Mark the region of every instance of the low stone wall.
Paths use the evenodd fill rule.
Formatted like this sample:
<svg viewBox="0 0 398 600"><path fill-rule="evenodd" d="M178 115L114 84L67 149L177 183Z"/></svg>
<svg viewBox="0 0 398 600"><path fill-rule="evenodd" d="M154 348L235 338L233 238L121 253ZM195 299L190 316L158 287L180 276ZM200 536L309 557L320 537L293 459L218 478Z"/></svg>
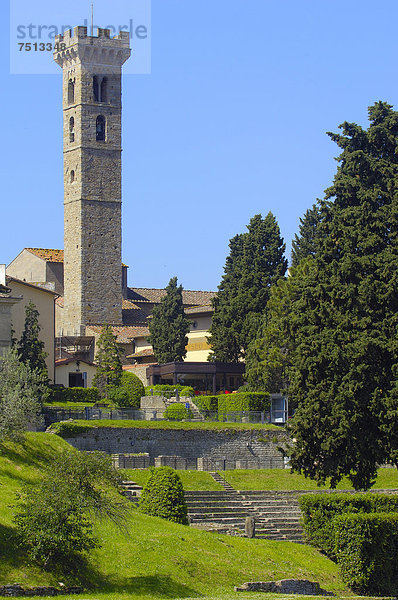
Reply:
<svg viewBox="0 0 398 600"><path fill-rule="evenodd" d="M41 586L25 588L18 584L12 584L8 585L0 586L0 596L10 597L47 596L54 596L72 594L79 594L83 593L83 588L75 586L73 587L66 587L57 588L50 586Z"/></svg>
<svg viewBox="0 0 398 600"><path fill-rule="evenodd" d="M185 459L191 465L196 465L200 469L207 470L245 468L285 468L283 454L278 450L278 446L285 446L288 442L288 436L283 429L274 431L258 429L247 430L231 429L216 430L188 429L168 429L118 428L93 428L75 437L66 440L77 449L89 451L98 450L111 454L148 453L150 465L155 465L155 458L161 456ZM188 468L197 468L190 465Z"/></svg>
<svg viewBox="0 0 398 600"><path fill-rule="evenodd" d="M150 467L150 458L148 453L138 455L136 454L112 454L112 463L115 469L144 469Z"/></svg>
<svg viewBox="0 0 398 600"><path fill-rule="evenodd" d="M273 593L286 594L313 595L334 596L333 592L328 592L320 588L319 583L307 580L287 579L278 581L258 582L248 582L239 587L235 587L234 590L237 591L248 592L246 591Z"/></svg>

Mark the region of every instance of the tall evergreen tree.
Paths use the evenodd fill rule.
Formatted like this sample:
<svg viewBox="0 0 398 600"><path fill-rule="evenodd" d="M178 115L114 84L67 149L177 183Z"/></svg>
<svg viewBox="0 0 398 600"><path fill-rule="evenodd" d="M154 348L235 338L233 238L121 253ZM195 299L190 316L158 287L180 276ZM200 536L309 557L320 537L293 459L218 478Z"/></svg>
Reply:
<svg viewBox="0 0 398 600"><path fill-rule="evenodd" d="M291 251L292 266L297 266L300 261L308 256L314 256L316 251L317 243L317 236L319 233L319 225L322 216L319 202L305 212L304 217L300 218L299 235L295 234L295 238L292 242L292 253Z"/></svg>
<svg viewBox="0 0 398 600"><path fill-rule="evenodd" d="M237 362L246 356L250 341L256 336L269 296L271 286L286 274L287 262L284 256L285 246L281 237L279 227L274 216L269 212L263 219L260 213L254 216L247 227L247 231L232 238L229 245L230 253L226 260L223 276L216 296L213 301L214 313L210 330L209 342L212 348L211 360L230 362Z"/></svg>
<svg viewBox="0 0 398 600"><path fill-rule="evenodd" d="M47 366L45 360L48 355L44 350L45 344L39 337L41 328L39 324L39 313L33 302L29 301L25 308L25 318L24 329L17 345L17 349L20 360L32 370L36 370L38 373L43 374L48 378Z"/></svg>
<svg viewBox="0 0 398 600"><path fill-rule="evenodd" d="M98 387L102 396L107 396L110 387L120 386L122 374L122 366L119 353L119 349L117 343L117 336L113 334L112 327L106 323L102 328L97 344L98 350L95 358L97 365L96 373L93 381L94 385Z"/></svg>
<svg viewBox="0 0 398 600"><path fill-rule="evenodd" d="M186 354L186 347L188 343L187 335L190 330L190 326L189 321L185 315L184 310L182 294L182 285L177 286L177 276L170 279L166 289L166 294L161 300L160 304L154 307L152 318L149 325L150 336L148 340L152 345L156 359L160 364L176 361L182 361Z"/></svg>
<svg viewBox="0 0 398 600"><path fill-rule="evenodd" d="M293 469L322 482L330 476L332 487L346 474L357 489L370 487L376 474L377 465L388 459L397 465L398 415L397 375L398 371L398 165L398 114L387 103L379 102L369 108L370 127L366 130L356 124L344 122L341 134L328 134L342 150L334 183L327 191L322 207L323 217L319 226L321 242L307 273L296 281L295 298L290 311L289 335L294 342L292 351L289 395L299 406L292 423L292 434L296 441L291 457Z"/></svg>

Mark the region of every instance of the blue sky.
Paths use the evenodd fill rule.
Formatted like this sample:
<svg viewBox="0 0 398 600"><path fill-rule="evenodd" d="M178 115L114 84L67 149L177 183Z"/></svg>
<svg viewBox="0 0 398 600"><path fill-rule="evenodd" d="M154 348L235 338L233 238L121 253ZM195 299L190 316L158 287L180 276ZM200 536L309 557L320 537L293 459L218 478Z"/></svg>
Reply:
<svg viewBox="0 0 398 600"><path fill-rule="evenodd" d="M137 63L136 73L132 67L123 79L123 259L129 266L129 285L140 287L164 287L175 274L186 289L215 290L220 280L231 236L243 231L253 214L274 212L289 250L298 227L299 219L333 180L338 149L325 134L347 119L367 126L367 106L381 99L395 106L398 92L396 24L398 20L397 1L341 0L152 0L150 20L147 0L94 1L94 22L100 26L146 20L151 53L139 40L133 40ZM15 22L68 23L76 25L90 18L90 2L77 1L11 0L11 8L2 2L3 31L0 64L2 79L2 137L0 171L2 181L0 262L8 263L26 246L54 248L63 247L63 204L61 74L41 63L32 75L34 54L16 57ZM10 57L22 61L21 74L10 73Z"/></svg>

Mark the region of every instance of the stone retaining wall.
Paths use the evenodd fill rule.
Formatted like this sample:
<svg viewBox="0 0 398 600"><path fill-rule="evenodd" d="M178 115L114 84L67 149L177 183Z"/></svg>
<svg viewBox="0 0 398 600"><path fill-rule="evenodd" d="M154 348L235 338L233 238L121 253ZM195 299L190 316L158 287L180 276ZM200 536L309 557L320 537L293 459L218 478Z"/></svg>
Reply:
<svg viewBox="0 0 398 600"><path fill-rule="evenodd" d="M226 429L222 430L180 429L110 428L100 428L91 429L75 437L66 440L77 449L89 451L98 450L111 454L148 453L150 464L155 465L155 458L160 456L184 458L190 465L197 464L198 459L203 459L201 468L205 470L245 468L284 468L283 454L277 448L288 443L288 436L284 430L242 430ZM196 468L192 466L187 468Z"/></svg>

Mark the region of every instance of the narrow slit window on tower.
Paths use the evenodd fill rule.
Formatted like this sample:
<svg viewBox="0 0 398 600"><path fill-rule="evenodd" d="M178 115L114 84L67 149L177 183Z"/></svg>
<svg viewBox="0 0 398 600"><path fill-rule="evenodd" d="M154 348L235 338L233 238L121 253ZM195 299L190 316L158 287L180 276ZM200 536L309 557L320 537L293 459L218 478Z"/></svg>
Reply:
<svg viewBox="0 0 398 600"><path fill-rule="evenodd" d="M93 91L94 101L98 102L99 100L99 91L98 78L99 77L95 76L93 78Z"/></svg>
<svg viewBox="0 0 398 600"><path fill-rule="evenodd" d="M100 91L100 101L103 102L107 102L107 86L108 82L107 77L103 77L101 82Z"/></svg>
<svg viewBox="0 0 398 600"><path fill-rule="evenodd" d="M70 117L69 122L69 140L70 142L74 142L75 137L74 130L74 117Z"/></svg>
<svg viewBox="0 0 398 600"><path fill-rule="evenodd" d="M70 183L73 183L75 179L75 171L73 170L71 170L70 175Z"/></svg>
<svg viewBox="0 0 398 600"><path fill-rule="evenodd" d="M74 101L74 83L71 78L70 80L69 78L68 85L68 104L72 104Z"/></svg>
<svg viewBox="0 0 398 600"><path fill-rule="evenodd" d="M98 115L96 121L96 141L105 141L105 117L102 115Z"/></svg>

